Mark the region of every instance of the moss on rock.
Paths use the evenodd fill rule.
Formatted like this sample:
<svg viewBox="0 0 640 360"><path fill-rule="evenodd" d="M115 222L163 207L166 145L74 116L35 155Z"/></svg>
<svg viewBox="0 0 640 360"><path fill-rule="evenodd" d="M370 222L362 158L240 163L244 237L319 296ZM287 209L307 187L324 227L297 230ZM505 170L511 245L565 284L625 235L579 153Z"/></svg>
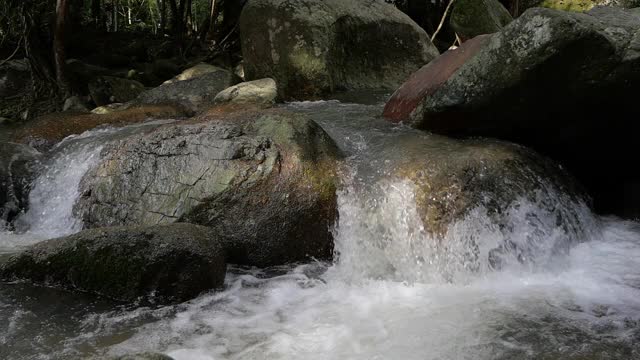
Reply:
<svg viewBox="0 0 640 360"><path fill-rule="evenodd" d="M336 204L337 170L340 153L334 143L318 125L306 117L275 109L270 110L225 112L226 107L212 109L196 119L159 128L147 134L137 135L105 150L102 162L85 176L80 186L83 196L76 205L75 211L88 227L169 223L181 221L209 226L228 239L232 262L263 266L302 260L308 257L329 258L333 252L330 228L337 216Z"/></svg>
<svg viewBox="0 0 640 360"><path fill-rule="evenodd" d="M46 241L32 246L23 252L16 255L0 266L0 280L28 280L34 283L86 292L125 302L133 302L141 298L159 303L181 302L192 298L204 291L222 287L226 269L223 244L208 228L187 224L172 224L152 227L120 227L86 230L71 236Z"/></svg>
<svg viewBox="0 0 640 360"><path fill-rule="evenodd" d="M478 35L494 33L499 31L513 20L507 9L497 0L456 0L451 16L450 23L457 35L464 41L468 40Z"/></svg>

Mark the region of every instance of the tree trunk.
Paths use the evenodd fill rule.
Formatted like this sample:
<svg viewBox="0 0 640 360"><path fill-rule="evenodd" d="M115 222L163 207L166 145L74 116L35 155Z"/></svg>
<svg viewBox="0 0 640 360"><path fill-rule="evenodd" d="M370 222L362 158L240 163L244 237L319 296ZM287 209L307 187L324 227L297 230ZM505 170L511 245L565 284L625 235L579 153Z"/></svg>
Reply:
<svg viewBox="0 0 640 360"><path fill-rule="evenodd" d="M94 25L97 29L101 29L102 28L101 15L101 0L92 0L91 9L92 19L94 23Z"/></svg>
<svg viewBox="0 0 640 360"><path fill-rule="evenodd" d="M113 10L112 20L113 22L113 30L114 32L118 32L118 0L112 0Z"/></svg>
<svg viewBox="0 0 640 360"><path fill-rule="evenodd" d="M66 18L68 14L69 5L68 0L57 0L56 7L56 14L54 36L53 47L55 71L56 75L56 80L63 96L66 97L69 92L69 87L65 75L65 36Z"/></svg>
<svg viewBox="0 0 640 360"><path fill-rule="evenodd" d="M159 0L160 2L160 33L164 35L164 34L166 27L167 16L166 1L168 0Z"/></svg>
<svg viewBox="0 0 640 360"><path fill-rule="evenodd" d="M174 35L175 35L179 27L179 23L181 18L181 16L178 12L178 6L176 2L178 0L165 0L169 2L170 9L171 15L171 30Z"/></svg>
<svg viewBox="0 0 640 360"><path fill-rule="evenodd" d="M128 25L132 25L132 13L131 4L131 0L128 0L127 7L127 21Z"/></svg>
<svg viewBox="0 0 640 360"><path fill-rule="evenodd" d="M209 15L204 21L201 27L200 32L200 41L205 42L209 33L210 29L215 28L215 23L219 13L219 8L216 0L210 0L210 10Z"/></svg>

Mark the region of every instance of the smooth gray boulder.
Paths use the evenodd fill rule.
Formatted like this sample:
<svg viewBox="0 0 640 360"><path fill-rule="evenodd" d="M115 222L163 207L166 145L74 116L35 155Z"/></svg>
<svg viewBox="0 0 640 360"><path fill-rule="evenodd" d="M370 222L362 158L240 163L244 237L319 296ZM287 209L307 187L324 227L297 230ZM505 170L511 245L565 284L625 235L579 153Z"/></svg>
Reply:
<svg viewBox="0 0 640 360"><path fill-rule="evenodd" d="M273 78L278 84L279 95L284 99L301 99L320 96L332 92L351 89L394 89L405 80L407 76L437 56L438 52L425 32L407 16L394 6L383 1L355 0L301 0L297 1L275 0L249 0L243 9L240 19L240 31L246 80Z"/></svg>
<svg viewBox="0 0 640 360"><path fill-rule="evenodd" d="M133 302L141 299L156 303L170 303L186 301L205 291L222 287L226 270L223 242L219 241L208 228L189 224L172 224L147 227L118 227L86 230L70 236L46 241L32 246L0 265L0 279L5 281L26 280L34 283L90 293L125 302Z"/></svg>
<svg viewBox="0 0 640 360"><path fill-rule="evenodd" d="M217 104L231 103L232 104L253 104L265 106L273 105L275 103L277 96L277 83L272 79L266 78L257 80L240 83L222 91L215 97L214 102Z"/></svg>
<svg viewBox="0 0 640 360"><path fill-rule="evenodd" d="M332 240L330 228L336 217L337 160L341 157L335 144L317 124L305 117L280 110L264 110L260 112L249 111L204 116L194 121L161 127L148 134L134 136L104 150L102 163L86 174L80 185L82 196L75 205L74 211L88 228L121 225L148 225L178 222L188 222L212 227L223 237L229 240L230 262L262 266L301 260L311 257L326 258L332 256Z"/></svg>

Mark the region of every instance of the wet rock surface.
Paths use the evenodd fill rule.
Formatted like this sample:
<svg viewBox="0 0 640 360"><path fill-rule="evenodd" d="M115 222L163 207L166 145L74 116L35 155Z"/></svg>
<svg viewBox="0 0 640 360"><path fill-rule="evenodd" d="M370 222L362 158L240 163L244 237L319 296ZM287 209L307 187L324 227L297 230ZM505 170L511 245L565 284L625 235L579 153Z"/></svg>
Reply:
<svg viewBox="0 0 640 360"><path fill-rule="evenodd" d="M260 265L280 264L312 257L331 257L332 238L329 229L336 217L335 191L337 186L336 170L339 153L333 142L319 126L305 117L278 110L267 110L262 112L237 112L220 116L206 115L195 121L161 127L150 133L131 137L105 149L100 165L86 174L80 185L82 196L76 204L75 213L83 220L86 227L98 227L122 225L149 225L178 222L187 222L209 226L229 240L230 261L243 264Z"/></svg>
<svg viewBox="0 0 640 360"><path fill-rule="evenodd" d="M628 120L639 116L636 108L626 105L632 102L633 86L640 78L639 45L640 16L637 12L611 7L601 7L584 14L544 9L531 9L490 39L444 81L431 88L413 110L402 109L402 113L411 113L403 120L418 128L452 136L485 136L505 139L529 146L562 163L584 183L594 195L597 207L602 211L624 212L628 204L615 203L626 196L616 192L620 183L633 180L636 176L620 155L632 153L637 126ZM395 103L413 104L401 89L389 102L390 106ZM456 67L457 56L444 60L446 67Z"/></svg>
<svg viewBox="0 0 640 360"><path fill-rule="evenodd" d="M41 242L14 256L0 266L0 278L5 281L25 280L38 284L91 293L120 301L131 302L143 299L158 303L169 303L186 301L205 291L221 287L224 280L226 265L222 243L205 227L187 224L173 224L150 227L120 227L86 230L70 236Z"/></svg>

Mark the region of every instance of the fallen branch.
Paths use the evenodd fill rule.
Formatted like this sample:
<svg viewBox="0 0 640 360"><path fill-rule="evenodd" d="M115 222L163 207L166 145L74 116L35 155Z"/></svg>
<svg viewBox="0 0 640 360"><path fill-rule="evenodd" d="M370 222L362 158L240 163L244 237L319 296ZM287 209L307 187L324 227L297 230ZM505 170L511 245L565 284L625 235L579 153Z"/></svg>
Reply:
<svg viewBox="0 0 640 360"><path fill-rule="evenodd" d="M449 11L451 7L455 0L450 0L449 4L447 6L439 24L436 30L432 36L431 39L432 43L434 41L438 33L439 33L443 26Z"/></svg>
<svg viewBox="0 0 640 360"><path fill-rule="evenodd" d="M17 53L21 47L22 39L21 37L16 48L11 55L7 58L0 62L0 66L4 65L6 63L12 59Z"/></svg>

